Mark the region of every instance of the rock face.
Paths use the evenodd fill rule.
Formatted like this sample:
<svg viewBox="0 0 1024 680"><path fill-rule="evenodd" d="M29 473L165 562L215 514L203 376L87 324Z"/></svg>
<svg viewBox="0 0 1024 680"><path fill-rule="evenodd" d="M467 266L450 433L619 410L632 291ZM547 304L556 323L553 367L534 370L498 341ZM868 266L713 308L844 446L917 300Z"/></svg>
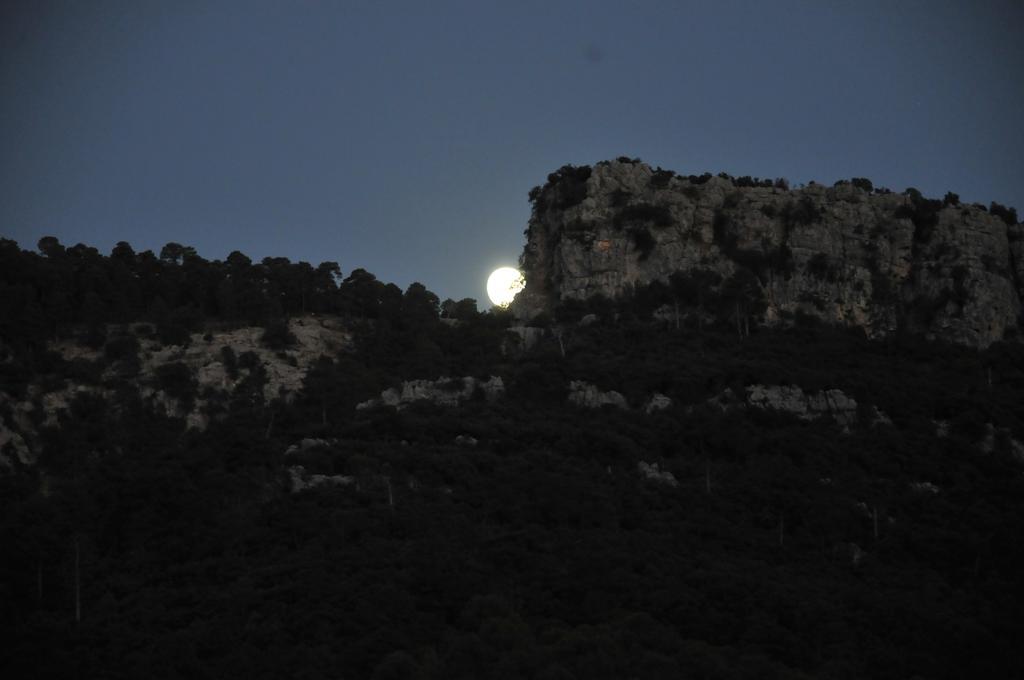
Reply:
<svg viewBox="0 0 1024 680"><path fill-rule="evenodd" d="M487 401L493 401L504 394L504 384L501 377L491 376L486 381L468 376L460 378L451 378L443 377L436 380L416 380L403 382L401 386L383 391L380 398L368 400L357 405L357 409L362 409L380 406L390 406L401 409L417 401L426 400L442 406L453 407L474 397L479 391Z"/></svg>
<svg viewBox="0 0 1024 680"><path fill-rule="evenodd" d="M656 281L666 283L674 273L712 272L725 282L742 270L754 275L760 301L757 320L773 324L801 313L831 323L859 327L870 337L882 336L902 327L961 344L985 346L1018 329L1024 292L1024 227L978 206L927 200L915 192L900 194L865 190L865 184L842 183L830 188L815 184L793 190L718 177L686 178L633 161L603 161L592 168L568 166L549 176L547 185L530 192L534 205L521 262L527 285L512 305L517 317L528 320L566 300L580 300L599 294L613 299Z"/></svg>

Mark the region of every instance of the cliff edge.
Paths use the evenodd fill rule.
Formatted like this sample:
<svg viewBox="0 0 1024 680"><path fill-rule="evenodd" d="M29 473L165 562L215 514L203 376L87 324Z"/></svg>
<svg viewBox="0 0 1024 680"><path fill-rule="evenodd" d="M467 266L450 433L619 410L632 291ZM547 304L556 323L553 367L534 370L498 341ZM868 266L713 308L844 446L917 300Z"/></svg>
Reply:
<svg viewBox="0 0 1024 680"><path fill-rule="evenodd" d="M755 322L774 324L805 314L829 323L861 327L869 337L880 337L902 328L934 338L980 347L1018 334L1024 295L1024 230L1012 208L962 204L953 193L940 200L927 199L911 188L901 194L875 188L864 179L790 189L786 182L706 175L685 177L624 158L588 166L566 166L549 176L546 184L530 192L533 208L521 263L527 286L512 305L517 317L527 321L566 302L594 297L622 298L654 285L675 294L695 286L720 299L731 296L734 303L711 311L720 317L725 309L739 310L739 297Z"/></svg>

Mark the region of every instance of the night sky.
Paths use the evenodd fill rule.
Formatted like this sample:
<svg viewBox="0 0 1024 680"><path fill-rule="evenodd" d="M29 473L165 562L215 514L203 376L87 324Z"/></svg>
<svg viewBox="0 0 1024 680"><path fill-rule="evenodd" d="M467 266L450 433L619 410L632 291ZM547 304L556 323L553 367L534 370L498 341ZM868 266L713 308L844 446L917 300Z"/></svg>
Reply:
<svg viewBox="0 0 1024 680"><path fill-rule="evenodd" d="M1024 3L1018 2L483 2L5 2L0 15L0 234L32 249L42 235L55 235L68 246L81 241L106 253L120 240L157 252L169 240L193 246L209 260L240 250L255 260L274 255L312 262L337 260L345 275L359 266L403 287L418 280L444 298L476 297L485 308L485 277L495 266L517 263L529 214L527 191L564 163L585 164L626 154L686 174L708 171L826 183L858 175L898 191L913 185L932 198L954 190L966 201L997 201L1024 210Z"/></svg>

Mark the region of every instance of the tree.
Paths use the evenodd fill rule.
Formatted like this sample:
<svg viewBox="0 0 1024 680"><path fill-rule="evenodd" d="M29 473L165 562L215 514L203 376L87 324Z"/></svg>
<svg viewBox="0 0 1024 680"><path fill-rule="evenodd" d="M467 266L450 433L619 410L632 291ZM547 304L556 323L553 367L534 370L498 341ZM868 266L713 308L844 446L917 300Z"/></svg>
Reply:
<svg viewBox="0 0 1024 680"><path fill-rule="evenodd" d="M50 236L44 236L39 240L37 245L40 252L48 258L55 259L65 254L65 249L56 237Z"/></svg>
<svg viewBox="0 0 1024 680"><path fill-rule="evenodd" d="M716 289L721 281L721 275L711 270L703 269L695 269L684 272L676 272L670 276L670 285L673 293L677 300L676 307L676 327L679 328L678 302L682 303L697 310L698 331L702 330L706 306L713 297Z"/></svg>
<svg viewBox="0 0 1024 680"><path fill-rule="evenodd" d="M417 329L422 329L431 325L438 320L440 306L438 297L419 282L414 282L408 288L403 297L401 311L402 317L406 324Z"/></svg>
<svg viewBox="0 0 1024 680"><path fill-rule="evenodd" d="M181 265L187 257L197 257L194 247L184 246L175 242L169 242L162 247L159 255L159 259L166 264L175 265Z"/></svg>
<svg viewBox="0 0 1024 680"><path fill-rule="evenodd" d="M734 320L739 337L750 336L750 317L763 313L767 305L762 287L755 274L746 269L738 269L734 274L724 281L721 290L721 301L723 312Z"/></svg>
<svg viewBox="0 0 1024 680"><path fill-rule="evenodd" d="M479 314L477 307L477 301L472 298L465 298L457 302L451 299L446 299L441 305L441 317L463 321L473 321Z"/></svg>

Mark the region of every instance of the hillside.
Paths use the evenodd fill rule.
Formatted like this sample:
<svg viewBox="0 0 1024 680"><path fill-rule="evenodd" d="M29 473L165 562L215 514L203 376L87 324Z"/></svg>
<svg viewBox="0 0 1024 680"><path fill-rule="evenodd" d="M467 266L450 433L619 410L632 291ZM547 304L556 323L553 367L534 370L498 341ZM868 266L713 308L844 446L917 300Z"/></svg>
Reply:
<svg viewBox="0 0 1024 680"><path fill-rule="evenodd" d="M867 251L826 251L824 266L808 243L832 244L808 225L791 230L789 280L748 255L777 221L749 222L744 205L821 199L822 231L845 230L823 203L851 191L850 210L894 210L915 199L845 186L788 190L668 177L666 189L652 189L649 168L616 161L594 169L559 208L566 171L535 193L526 254L528 288L514 310L478 312L474 300L442 301L418 283L403 291L365 271L268 258L256 264L240 253L212 262L175 243L156 256L121 243L110 256L44 239L37 254L0 240L0 603L4 677L611 678L911 678L1016 677L1024 674L1020 605L1024 591L1024 346L1012 338L1020 292L1010 282L1013 225L977 207L939 209L932 239L879 267L902 302L890 305L838 296L864 277ZM663 194L672 224L641 237L637 210L617 229L601 194L605 174L638 173L627 207ZM918 315L919 292L939 290L961 265L966 298ZM713 194L743 191L718 234L736 233L735 247L715 244ZM961 240L956 262L934 256L956 215L980 236ZM674 197L677 183L707 193L687 223ZM667 235L707 217L712 233L676 246ZM672 276L677 256L703 242L689 277ZM601 214L573 239L564 220ZM592 249L600 240L615 257L601 270ZM984 254L1006 254L1000 273L985 270ZM741 270L748 270L745 298L733 292Z"/></svg>

